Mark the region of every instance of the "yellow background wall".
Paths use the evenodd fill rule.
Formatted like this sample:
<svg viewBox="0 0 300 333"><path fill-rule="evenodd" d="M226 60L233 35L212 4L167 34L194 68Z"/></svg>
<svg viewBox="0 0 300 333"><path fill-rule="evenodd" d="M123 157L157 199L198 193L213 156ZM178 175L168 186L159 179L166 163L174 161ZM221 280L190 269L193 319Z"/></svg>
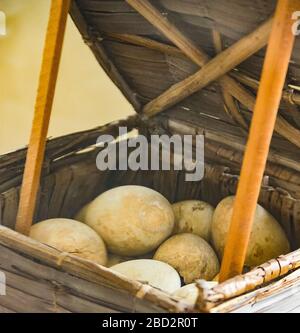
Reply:
<svg viewBox="0 0 300 333"><path fill-rule="evenodd" d="M49 13L50 0L0 0L0 10L6 14L7 24L7 35L0 38L0 154L23 146L28 143L32 119L45 33ZM83 42L79 33L69 17L64 47L50 127L49 136L56 136L80 130L89 129L116 119L120 119L133 112L131 106L98 65L88 47Z"/></svg>

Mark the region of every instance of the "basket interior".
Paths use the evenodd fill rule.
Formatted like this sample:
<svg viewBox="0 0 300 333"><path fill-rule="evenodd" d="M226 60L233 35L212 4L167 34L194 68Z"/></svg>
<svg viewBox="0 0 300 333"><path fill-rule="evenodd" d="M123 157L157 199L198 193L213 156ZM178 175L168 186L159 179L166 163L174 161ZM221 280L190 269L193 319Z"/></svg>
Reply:
<svg viewBox="0 0 300 333"><path fill-rule="evenodd" d="M218 164L205 163L205 170L204 177L201 181L189 182L185 180L186 170L154 171L109 171L98 171L96 164L96 158L101 149L89 145L78 145L82 147L68 154L63 153L59 154L59 148L67 140L74 143L74 135L55 139L55 150L53 142L48 143L48 155L57 156L51 161L46 159L37 202L34 223L50 218L60 217L71 218L87 203L103 192L111 188L124 185L142 185L153 189L161 193L172 203L189 199L196 199L205 201L215 206L226 196L235 195L238 181L238 175L220 160ZM281 223L289 238L293 249L299 248L300 243L300 230L299 226L300 200L295 199L285 190L271 186L267 183L262 187L259 202L264 207ZM5 183L6 187L0 196L1 211L0 218L0 223L14 230L18 205L21 180L16 174L13 178L2 184L2 189ZM19 157L24 155L26 150L10 154L9 159L16 170L22 174L24 160ZM91 142L91 137L95 136L94 131L89 131L84 142ZM81 132L77 137L84 141L84 136ZM2 157L3 163L6 157ZM11 182L14 186L8 186ZM20 160L16 160L18 155Z"/></svg>

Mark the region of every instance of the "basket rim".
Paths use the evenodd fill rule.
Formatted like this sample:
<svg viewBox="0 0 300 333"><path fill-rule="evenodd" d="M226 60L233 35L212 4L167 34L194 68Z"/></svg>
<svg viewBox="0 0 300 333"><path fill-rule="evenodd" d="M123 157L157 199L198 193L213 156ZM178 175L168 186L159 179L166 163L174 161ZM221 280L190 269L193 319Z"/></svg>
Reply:
<svg viewBox="0 0 300 333"><path fill-rule="evenodd" d="M185 312L191 310L187 304L179 301L162 291L148 285L145 289L145 285L138 281L129 279L121 274L101 265L89 260L64 252L23 235L7 227L0 225L0 245L10 248L12 250L44 263L56 269L61 270L91 282L98 284L104 283L109 288L116 288L129 293L133 296L151 302L165 310L172 312Z"/></svg>
<svg viewBox="0 0 300 333"><path fill-rule="evenodd" d="M145 285L140 282L129 279L109 269L94 262L66 253L25 236L4 226L0 226L0 244L22 254L51 266L58 270L62 270L76 276L97 284L105 283L108 288L117 288L130 294L135 297L141 298L154 304L170 312L184 313L185 312L226 312L237 308L243 305L245 301L249 301L256 302L281 292L285 288L299 283L300 280L300 259L300 250L295 251L285 256L281 256L281 261L287 263L285 270L279 265L278 259L274 259L259 267L252 270L248 273L238 276L214 287L210 289L205 288L198 280L197 285L200 291L200 296L194 308L188 305L183 301L175 298L158 289L147 285L147 290L143 289ZM271 263L277 262L281 270L278 275L269 276L267 283L264 278L260 283L254 284L252 283L249 289L245 291L245 285L241 284L241 279L247 281L249 273L257 272L262 266L269 267ZM211 301L215 296L223 294L223 300ZM233 296L227 292L232 289L239 296ZM294 261L286 262L288 258L294 258ZM210 295L206 298L202 296L206 293Z"/></svg>

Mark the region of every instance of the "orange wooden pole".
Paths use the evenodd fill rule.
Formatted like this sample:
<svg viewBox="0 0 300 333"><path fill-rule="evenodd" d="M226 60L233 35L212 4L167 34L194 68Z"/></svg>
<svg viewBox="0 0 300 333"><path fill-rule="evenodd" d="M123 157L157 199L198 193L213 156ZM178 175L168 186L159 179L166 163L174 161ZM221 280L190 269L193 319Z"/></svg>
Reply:
<svg viewBox="0 0 300 333"><path fill-rule="evenodd" d="M233 214L224 252L219 280L222 282L227 279L242 273L244 263L260 189L268 154L284 84L293 47L295 37L292 33L292 13L297 10L300 10L300 0L279 0L277 6L271 34L263 67L262 76L257 98L247 145L241 171L240 179L234 205Z"/></svg>
<svg viewBox="0 0 300 333"><path fill-rule="evenodd" d="M19 208L16 225L16 230L21 233L28 235L31 227L34 214L37 194L40 182L41 171L44 157L46 141L49 124L55 89L65 30L68 12L70 4L70 0L52 0L43 56L42 64L39 81L39 85L36 100L34 117L28 149L22 186L21 188Z"/></svg>

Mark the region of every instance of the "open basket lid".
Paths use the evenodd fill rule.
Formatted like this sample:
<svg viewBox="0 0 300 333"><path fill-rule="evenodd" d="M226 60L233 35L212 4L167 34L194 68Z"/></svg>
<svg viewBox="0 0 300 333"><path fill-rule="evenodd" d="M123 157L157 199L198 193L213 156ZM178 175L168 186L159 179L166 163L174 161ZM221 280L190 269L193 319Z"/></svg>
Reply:
<svg viewBox="0 0 300 333"><path fill-rule="evenodd" d="M160 31L125 1L73 0L71 15L85 41L89 45L100 64L133 106L138 113L142 113L146 105L169 89L199 71L199 65L190 59ZM224 92L219 81L212 82L189 96L181 99L155 117L156 121L167 123L170 130L188 132L196 128L197 133L202 131L209 140L242 152L247 136L247 129L250 123L252 114L251 109L254 104L266 48L261 46L258 51L247 57L229 72L230 78L247 94L246 103L242 103L235 98L231 98L230 89ZM210 1L200 0L157 0L149 2L187 38L210 59L223 49L227 49L257 29L273 15L277 0L260 1L232 0L224 2L223 0ZM298 162L300 155L300 41L297 37L287 78L279 115L277 129L272 142L271 162L290 169L297 174L300 170ZM218 39L222 43L218 46Z"/></svg>

